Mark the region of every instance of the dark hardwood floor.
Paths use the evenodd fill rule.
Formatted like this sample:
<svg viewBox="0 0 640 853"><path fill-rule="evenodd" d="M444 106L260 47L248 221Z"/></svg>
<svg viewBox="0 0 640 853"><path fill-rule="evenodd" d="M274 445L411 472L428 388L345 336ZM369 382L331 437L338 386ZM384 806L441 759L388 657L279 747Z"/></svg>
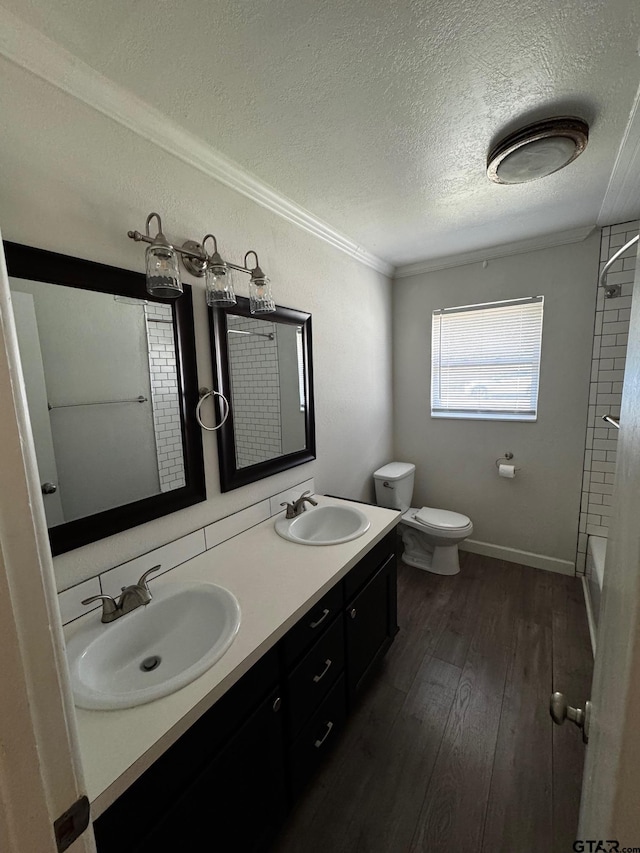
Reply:
<svg viewBox="0 0 640 853"><path fill-rule="evenodd" d="M575 838L584 752L579 730L573 726L554 727L547 711L551 691L562 690L572 704L582 706L589 695L592 664L589 635L580 580L462 552L460 575L444 578L399 564L398 599L400 632L335 749L292 812L273 853L463 853L570 853Z"/></svg>

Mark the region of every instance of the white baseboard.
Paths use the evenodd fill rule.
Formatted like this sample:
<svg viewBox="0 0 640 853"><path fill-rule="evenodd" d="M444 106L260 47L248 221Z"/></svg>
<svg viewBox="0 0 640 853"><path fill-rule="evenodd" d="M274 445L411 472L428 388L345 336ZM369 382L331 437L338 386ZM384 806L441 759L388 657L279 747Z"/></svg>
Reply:
<svg viewBox="0 0 640 853"><path fill-rule="evenodd" d="M459 548L466 551L503 560L533 567L561 574L575 576L575 565L572 561L558 559L535 553L473 540L467 539L460 544Z"/></svg>
<svg viewBox="0 0 640 853"><path fill-rule="evenodd" d="M595 658L596 652L596 627L593 610L593 605L589 588L588 579L583 574L582 578L582 582L586 608L593 657Z"/></svg>

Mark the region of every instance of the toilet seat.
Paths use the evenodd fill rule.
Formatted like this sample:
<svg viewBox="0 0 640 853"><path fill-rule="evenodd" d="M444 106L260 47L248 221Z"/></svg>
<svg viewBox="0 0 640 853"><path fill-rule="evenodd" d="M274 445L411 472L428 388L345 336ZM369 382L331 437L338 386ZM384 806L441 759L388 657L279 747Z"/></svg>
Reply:
<svg viewBox="0 0 640 853"><path fill-rule="evenodd" d="M458 530L467 526L470 522L469 518L459 513L428 507L422 507L414 516L416 521L428 528L443 529L441 528Z"/></svg>
<svg viewBox="0 0 640 853"><path fill-rule="evenodd" d="M403 514L401 521L418 530L445 538L460 539L465 538L473 529L472 521L466 516L455 512L428 507L423 507L419 509L412 508Z"/></svg>

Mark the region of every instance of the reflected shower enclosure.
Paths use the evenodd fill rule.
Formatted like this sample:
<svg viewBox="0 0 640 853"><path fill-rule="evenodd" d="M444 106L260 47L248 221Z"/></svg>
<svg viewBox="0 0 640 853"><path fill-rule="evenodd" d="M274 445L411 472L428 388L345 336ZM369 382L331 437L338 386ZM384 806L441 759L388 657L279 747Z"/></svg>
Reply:
<svg viewBox="0 0 640 853"><path fill-rule="evenodd" d="M253 317L244 317L229 315L228 319L227 338L231 379L236 459L237 468L242 468L305 449L305 384L301 326L286 326Z"/></svg>
<svg viewBox="0 0 640 853"><path fill-rule="evenodd" d="M230 401L230 415L218 432L218 446L221 488L223 493L311 460L315 458L315 430L313 390L311 314L277 305L274 312L262 317L251 315L249 300L239 296L237 304L226 308L209 308L212 351L218 390Z"/></svg>
<svg viewBox="0 0 640 853"><path fill-rule="evenodd" d="M194 415L198 400L192 292L187 284L180 299L166 299L147 294L144 274L5 241L12 305L51 548L55 556L206 500L201 432Z"/></svg>
<svg viewBox="0 0 640 853"><path fill-rule="evenodd" d="M185 486L185 477L172 312L168 305L23 279L11 280L14 313L41 478L55 488L44 502L48 525L52 527L144 498Z"/></svg>

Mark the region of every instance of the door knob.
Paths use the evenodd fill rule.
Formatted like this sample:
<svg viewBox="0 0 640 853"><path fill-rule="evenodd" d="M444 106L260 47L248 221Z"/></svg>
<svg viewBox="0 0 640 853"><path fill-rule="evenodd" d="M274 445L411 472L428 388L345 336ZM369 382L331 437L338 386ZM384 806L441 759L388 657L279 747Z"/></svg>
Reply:
<svg viewBox="0 0 640 853"><path fill-rule="evenodd" d="M58 487L53 483L49 482L45 482L41 484L41 488L42 494L47 495L56 493Z"/></svg>
<svg viewBox="0 0 640 853"><path fill-rule="evenodd" d="M589 728L591 709L591 702L587 700L584 709L569 706L563 693L558 692L554 692L551 697L550 704L550 713L554 723L561 726L567 718L582 730L582 736L584 744L588 743Z"/></svg>

